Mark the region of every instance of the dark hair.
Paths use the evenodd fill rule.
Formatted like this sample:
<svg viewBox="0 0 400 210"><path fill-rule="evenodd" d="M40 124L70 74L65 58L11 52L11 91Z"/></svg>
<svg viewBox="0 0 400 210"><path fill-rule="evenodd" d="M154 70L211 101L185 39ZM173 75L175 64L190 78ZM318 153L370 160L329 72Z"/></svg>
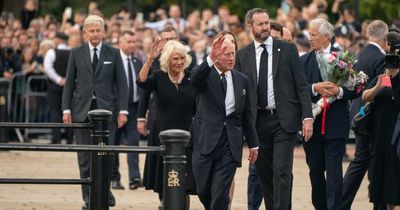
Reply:
<svg viewBox="0 0 400 210"><path fill-rule="evenodd" d="M344 4L340 11L340 15L341 13L343 16L344 11L348 11L350 15L355 16L355 11L352 7L352 6L348 4Z"/></svg>
<svg viewBox="0 0 400 210"><path fill-rule="evenodd" d="M279 31L282 37L283 35L283 27L280 23L276 22L272 22L270 23L271 29L272 30Z"/></svg>
<svg viewBox="0 0 400 210"><path fill-rule="evenodd" d="M267 14L269 16L268 12L267 11L267 10L260 8L255 8L248 10L245 16L245 22L246 24L250 24L253 23L254 19L253 21L253 16L254 14L263 13Z"/></svg>

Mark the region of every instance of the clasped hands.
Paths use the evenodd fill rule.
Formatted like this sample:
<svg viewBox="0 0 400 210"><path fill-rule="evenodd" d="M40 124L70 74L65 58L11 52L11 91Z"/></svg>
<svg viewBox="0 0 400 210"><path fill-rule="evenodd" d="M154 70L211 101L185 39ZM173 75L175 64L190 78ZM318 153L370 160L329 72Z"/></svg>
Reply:
<svg viewBox="0 0 400 210"><path fill-rule="evenodd" d="M314 91L321 95L321 96L328 97L334 96L338 96L340 92L340 87L336 84L332 82L326 81L327 82L323 82L315 83L314 86Z"/></svg>

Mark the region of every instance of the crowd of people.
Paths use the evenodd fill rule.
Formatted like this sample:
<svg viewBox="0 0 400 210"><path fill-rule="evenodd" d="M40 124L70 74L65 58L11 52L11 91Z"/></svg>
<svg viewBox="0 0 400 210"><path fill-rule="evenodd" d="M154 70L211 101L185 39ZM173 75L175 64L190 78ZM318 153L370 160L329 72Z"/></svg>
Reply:
<svg viewBox="0 0 400 210"><path fill-rule="evenodd" d="M96 2L90 2L88 9L80 9L72 15L71 8L67 8L59 21L52 15L39 16L37 0L27 0L20 19L7 15L0 16L0 76L11 81L18 75L47 75L47 102L52 122L87 122L87 112L97 108L111 110L114 114L110 123L110 144L137 146L142 135L148 137L148 146L161 146L158 132L169 129L182 129L193 133L187 148L186 187L188 197L182 209L190 209L190 195L197 195L205 208L214 210L229 209L233 194L236 168L241 166L244 141L249 149L248 210L258 209L264 199L265 209L292 209L293 167L293 153L296 142L301 139L306 156L312 190L311 198L314 209L349 210L367 169L370 183L369 194L375 210L400 210L400 183L397 178L400 174L400 145L397 133L400 129L399 111L400 79L398 68L385 68L385 56L388 52L387 35L390 30L400 32L400 25L395 21L390 25L380 20L357 20L355 9L339 0L335 0L330 10L335 20L330 22L327 13L328 4L326 0L314 0L308 5L297 5L289 0L283 0L275 18L271 17L267 10L259 8L249 9L244 18L232 14L227 6L221 5L215 15L212 9L195 10L183 18L179 5L170 5L167 11L161 7L144 18L142 13L133 14L124 6L110 18L105 18ZM330 53L348 51L358 57L353 69L367 73L369 79L364 92L359 92L322 79L320 71L322 64L319 57ZM139 166L139 156L130 152L127 157L129 189L134 190L141 187L156 192L163 209L163 161L161 155L147 154L142 175ZM342 161L349 136L351 119L364 103L374 102L372 134L355 133L355 157L343 175ZM117 153L113 159L110 184L109 205L115 207L116 201L111 191L124 189L119 171L119 159ZM68 130L64 131L68 144L91 144L89 130ZM313 116L311 105L323 97L336 98L323 115ZM88 153L79 152L78 157L80 176L85 179L90 176L90 158ZM89 187L82 185L83 210L89 207ZM59 144L62 138L62 132L55 128L52 132L52 143Z"/></svg>

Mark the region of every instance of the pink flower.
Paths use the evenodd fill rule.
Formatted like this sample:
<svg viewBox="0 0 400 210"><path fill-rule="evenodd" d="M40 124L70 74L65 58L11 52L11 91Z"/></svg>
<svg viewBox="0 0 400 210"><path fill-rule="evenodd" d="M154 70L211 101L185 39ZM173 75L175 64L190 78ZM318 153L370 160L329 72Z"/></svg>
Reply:
<svg viewBox="0 0 400 210"><path fill-rule="evenodd" d="M331 55L335 56L336 58L337 56L337 52L332 52Z"/></svg>
<svg viewBox="0 0 400 210"><path fill-rule="evenodd" d="M332 63L336 58L335 56L331 54L327 54L325 57L325 59L326 59L328 63Z"/></svg>
<svg viewBox="0 0 400 210"><path fill-rule="evenodd" d="M341 60L340 60L337 65L339 68L340 69L344 69L348 66L347 63Z"/></svg>

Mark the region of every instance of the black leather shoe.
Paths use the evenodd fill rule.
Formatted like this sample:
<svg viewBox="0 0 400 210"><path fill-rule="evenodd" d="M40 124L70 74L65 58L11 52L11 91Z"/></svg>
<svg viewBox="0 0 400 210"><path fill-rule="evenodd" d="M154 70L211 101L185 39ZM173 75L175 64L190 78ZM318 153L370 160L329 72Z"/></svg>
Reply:
<svg viewBox="0 0 400 210"><path fill-rule="evenodd" d="M109 205L110 207L114 207L116 204L116 200L112 193L110 191L109 198Z"/></svg>
<svg viewBox="0 0 400 210"><path fill-rule="evenodd" d="M134 190L140 187L143 187L143 184L141 179L138 178L134 179L131 183L130 181L129 188L129 189Z"/></svg>
<svg viewBox="0 0 400 210"><path fill-rule="evenodd" d="M82 207L82 210L88 210L89 206L89 204L88 203L84 203Z"/></svg>
<svg viewBox="0 0 400 210"><path fill-rule="evenodd" d="M112 181L111 184L112 189L122 190L125 189L123 185L122 185L120 181Z"/></svg>

